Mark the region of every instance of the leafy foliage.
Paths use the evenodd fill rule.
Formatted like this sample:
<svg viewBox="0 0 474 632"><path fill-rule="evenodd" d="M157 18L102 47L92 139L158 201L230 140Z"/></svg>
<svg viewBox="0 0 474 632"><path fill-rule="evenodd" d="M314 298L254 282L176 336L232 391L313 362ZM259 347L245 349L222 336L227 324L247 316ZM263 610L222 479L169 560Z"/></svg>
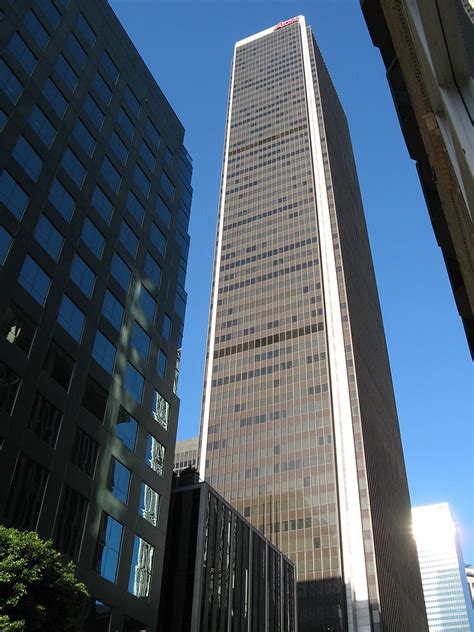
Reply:
<svg viewBox="0 0 474 632"><path fill-rule="evenodd" d="M89 596L85 585L76 579L74 562L66 563L59 552L55 550L51 541L43 542L35 532L23 532L0 525L0 631L5 632L29 631L67 632L75 632L82 629L82 616Z"/></svg>

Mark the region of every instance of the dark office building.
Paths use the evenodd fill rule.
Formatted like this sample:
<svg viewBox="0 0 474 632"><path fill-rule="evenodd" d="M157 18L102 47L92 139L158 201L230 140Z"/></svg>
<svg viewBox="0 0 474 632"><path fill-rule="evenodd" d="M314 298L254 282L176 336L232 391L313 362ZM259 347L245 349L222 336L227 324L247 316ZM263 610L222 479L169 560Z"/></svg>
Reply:
<svg viewBox="0 0 474 632"><path fill-rule="evenodd" d="M371 254L346 118L310 28L302 15L236 43L234 52L227 123L201 429L200 470L212 486L296 564L299 632L331 631L336 632L425 632L427 625L415 545L411 532L410 501L389 364Z"/></svg>
<svg viewBox="0 0 474 632"><path fill-rule="evenodd" d="M230 505L205 482L200 482L196 470L189 468L176 477L171 499L160 607L159 630L177 632L295 632L295 570L293 564Z"/></svg>
<svg viewBox="0 0 474 632"><path fill-rule="evenodd" d="M191 163L183 144L184 129L105 0L4 0L0 23L2 47L0 108L2 132L0 156L0 470L0 519L4 524L37 531L43 539L51 538L60 550L78 563L79 574L94 598L86 630L125 630L155 630L170 496L178 406L176 382L186 297L184 283L189 239L187 233L191 195Z"/></svg>

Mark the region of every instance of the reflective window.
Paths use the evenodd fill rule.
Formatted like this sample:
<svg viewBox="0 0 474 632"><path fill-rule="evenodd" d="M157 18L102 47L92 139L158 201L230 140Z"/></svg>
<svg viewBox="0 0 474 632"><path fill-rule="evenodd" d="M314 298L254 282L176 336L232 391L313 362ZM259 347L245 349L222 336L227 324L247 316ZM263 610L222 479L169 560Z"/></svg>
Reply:
<svg viewBox="0 0 474 632"><path fill-rule="evenodd" d="M23 19L23 24L33 37L36 42L41 49L44 50L48 43L50 38L48 33L32 10L29 10L25 15Z"/></svg>
<svg viewBox="0 0 474 632"><path fill-rule="evenodd" d="M134 125L133 123L122 107L120 107L117 113L117 122L128 137L130 139L133 135L134 129Z"/></svg>
<svg viewBox="0 0 474 632"><path fill-rule="evenodd" d="M31 75L35 68L37 63L37 58L25 42L23 38L17 33L14 33L8 45L10 51L28 74Z"/></svg>
<svg viewBox="0 0 474 632"><path fill-rule="evenodd" d="M95 139L92 135L88 129L80 119L77 119L75 126L73 130L73 135L81 146L87 155L91 157L95 147Z"/></svg>
<svg viewBox="0 0 474 632"><path fill-rule="evenodd" d="M143 395L144 383L144 378L131 363L127 363L123 384L126 391L129 395L139 403L141 403Z"/></svg>
<svg viewBox="0 0 474 632"><path fill-rule="evenodd" d="M119 235L119 238L121 242L133 257L135 257L137 252L138 244L138 238L126 222L122 222Z"/></svg>
<svg viewBox="0 0 474 632"><path fill-rule="evenodd" d="M27 255L19 276L18 279L19 283L24 287L37 302L44 306L50 286L51 279L35 261L28 255Z"/></svg>
<svg viewBox="0 0 474 632"><path fill-rule="evenodd" d="M170 339L171 333L172 321L169 317L169 316L165 314L163 320L162 335L165 339L169 341Z"/></svg>
<svg viewBox="0 0 474 632"><path fill-rule="evenodd" d="M142 140L139 151L140 155L143 159L148 168L153 171L155 167L156 159L150 148L144 140Z"/></svg>
<svg viewBox="0 0 474 632"><path fill-rule="evenodd" d="M144 207L133 193L133 192L129 191L127 198L127 209L137 222L138 224L142 225L144 217L145 211Z"/></svg>
<svg viewBox="0 0 474 632"><path fill-rule="evenodd" d="M122 305L109 290L106 290L103 303L102 312L105 317L114 327L119 332L122 325L124 311L124 307Z"/></svg>
<svg viewBox="0 0 474 632"><path fill-rule="evenodd" d="M41 393L37 393L34 400L33 407L29 415L28 426L36 436L49 445L55 447L62 417L61 411L48 401Z"/></svg>
<svg viewBox="0 0 474 632"><path fill-rule="evenodd" d="M150 237L151 241L155 246L161 255L164 256L166 247L167 240L165 236L159 228L153 223L152 223L150 231Z"/></svg>
<svg viewBox="0 0 474 632"><path fill-rule="evenodd" d="M119 76L119 72L118 68L113 61L109 55L105 50L101 56L100 62L102 66L106 71L110 78L111 78L115 84Z"/></svg>
<svg viewBox="0 0 474 632"><path fill-rule="evenodd" d="M68 106L68 102L62 93L52 80L48 79L43 89L42 93L45 98L59 117L62 119Z"/></svg>
<svg viewBox="0 0 474 632"><path fill-rule="evenodd" d="M141 168L137 164L134 169L133 176L134 180L141 190L146 197L148 197L150 191L151 183L150 181Z"/></svg>
<svg viewBox="0 0 474 632"><path fill-rule="evenodd" d="M163 379L164 379L166 371L167 363L167 356L165 352L161 350L159 352L157 364L157 372L159 376Z"/></svg>
<svg viewBox="0 0 474 632"><path fill-rule="evenodd" d="M126 505L128 499L130 476L130 470L119 461L113 457L111 457L107 485L107 489L117 498Z"/></svg>
<svg viewBox="0 0 474 632"><path fill-rule="evenodd" d="M61 19L61 15L54 5L53 0L37 0L36 4L37 4L50 24L55 28L59 23Z"/></svg>
<svg viewBox="0 0 474 632"><path fill-rule="evenodd" d="M132 272L131 270L119 255L115 253L112 260L111 271L112 275L127 293L131 280Z"/></svg>
<svg viewBox="0 0 474 632"><path fill-rule="evenodd" d="M150 344L151 340L147 333L135 322L132 329L131 342L133 347L145 361L148 361L148 357L150 348Z"/></svg>
<svg viewBox="0 0 474 632"><path fill-rule="evenodd" d="M101 422L103 421L106 409L108 396L108 392L104 389L94 380L89 375L87 378L82 400L82 406L90 412Z"/></svg>
<svg viewBox="0 0 474 632"><path fill-rule="evenodd" d="M135 95L128 85L125 88L123 95L124 100L128 105L133 113L138 116L140 109L140 103Z"/></svg>
<svg viewBox="0 0 474 632"><path fill-rule="evenodd" d="M171 212L166 205L160 196L158 196L156 201L155 208L155 214L161 219L165 226L169 227L171 220Z"/></svg>
<svg viewBox="0 0 474 632"><path fill-rule="evenodd" d="M122 408L120 409L115 429L115 434L127 448L133 452L135 448L138 424L137 421Z"/></svg>
<svg viewBox="0 0 474 632"><path fill-rule="evenodd" d="M144 269L145 274L154 282L156 286L159 286L161 277L161 268L152 256L148 252L146 255Z"/></svg>
<svg viewBox="0 0 474 632"><path fill-rule="evenodd" d="M154 321L157 303L155 300L145 287L142 285L140 290L139 301L139 305L150 321Z"/></svg>
<svg viewBox="0 0 474 632"><path fill-rule="evenodd" d="M69 63L63 55L59 55L56 61L55 65L55 69L58 74L71 91L75 90L78 80L78 76Z"/></svg>
<svg viewBox="0 0 474 632"><path fill-rule="evenodd" d="M36 326L31 319L27 316L15 305L12 303L4 308L0 320L0 335L4 340L20 349L28 355L36 330Z"/></svg>
<svg viewBox="0 0 474 632"><path fill-rule="evenodd" d="M29 200L28 196L19 184L12 177L7 171L3 171L0 177L0 200L13 214L17 219L21 220L24 212Z"/></svg>
<svg viewBox="0 0 474 632"><path fill-rule="evenodd" d="M89 476L93 477L95 469L98 451L98 444L84 431L78 426L76 425L71 454L71 462L76 465Z"/></svg>
<svg viewBox="0 0 474 632"><path fill-rule="evenodd" d="M71 178L79 188L82 186L86 173L86 168L71 149L67 148L64 153L61 164L65 170Z"/></svg>
<svg viewBox="0 0 474 632"><path fill-rule="evenodd" d="M75 561L78 561L88 504L87 499L67 485L63 485L61 496L56 518L53 539L56 547L64 554Z"/></svg>
<svg viewBox="0 0 474 632"><path fill-rule="evenodd" d="M44 369L47 374L63 388L67 391L69 387L75 363L72 358L65 353L59 346L52 342L49 347L44 366Z"/></svg>
<svg viewBox="0 0 474 632"><path fill-rule="evenodd" d="M114 373L113 372L116 354L116 348L98 329L95 339L92 354L92 356L104 370L110 374Z"/></svg>
<svg viewBox="0 0 474 632"><path fill-rule="evenodd" d="M170 405L168 402L159 392L155 391L154 394L152 404L152 414L153 420L157 422L166 430L168 429L170 412Z"/></svg>
<svg viewBox="0 0 474 632"><path fill-rule="evenodd" d="M82 334L85 318L84 314L65 294L62 299L57 318L58 323L70 334L72 338L78 342L80 341Z"/></svg>
<svg viewBox="0 0 474 632"><path fill-rule="evenodd" d="M54 139L57 130L39 107L35 104L28 120L31 126L39 137L48 148L50 148Z"/></svg>
<svg viewBox="0 0 474 632"><path fill-rule="evenodd" d="M3 109L0 109L0 131L2 131L4 127L8 120L8 116L7 115Z"/></svg>
<svg viewBox="0 0 474 632"><path fill-rule="evenodd" d="M94 567L97 572L103 577L111 582L115 582L121 545L123 525L105 513L102 513L101 523L98 536Z"/></svg>
<svg viewBox="0 0 474 632"><path fill-rule="evenodd" d="M160 135L158 131L152 122L148 118L145 127L145 133L148 137L152 143L152 147L156 150L158 149L160 142Z"/></svg>
<svg viewBox="0 0 474 632"><path fill-rule="evenodd" d="M160 495L145 483L143 481L141 485L139 508L139 515L152 524L152 525L157 526L159 518L160 502Z"/></svg>
<svg viewBox="0 0 474 632"><path fill-rule="evenodd" d="M75 60L80 68L84 67L87 61L87 53L79 42L76 36L71 32L66 42L66 47L67 49Z"/></svg>
<svg viewBox="0 0 474 632"><path fill-rule="evenodd" d="M0 226L0 266L3 266L4 263L8 254L13 237L3 226Z"/></svg>
<svg viewBox="0 0 474 632"><path fill-rule="evenodd" d="M132 594L138 597L148 597L149 595L153 569L153 565L154 547L146 541L135 535L129 578L128 591Z"/></svg>
<svg viewBox="0 0 474 632"><path fill-rule="evenodd" d="M163 171L161 175L160 184L163 189L166 193L170 199L174 199L175 191L175 187L165 172Z"/></svg>
<svg viewBox="0 0 474 632"><path fill-rule="evenodd" d="M96 185L92 198L92 203L94 207L108 225L110 221L113 209L113 204L107 196L103 191L99 185Z"/></svg>
<svg viewBox="0 0 474 632"><path fill-rule="evenodd" d="M88 94L84 100L83 109L97 128L100 129L102 126L105 116L103 112L92 97Z"/></svg>
<svg viewBox="0 0 474 632"><path fill-rule="evenodd" d="M21 452L20 454L15 469L7 500L5 514L8 521L14 524L19 530L35 530L43 500L45 490L48 477L48 472L35 461Z"/></svg>
<svg viewBox="0 0 474 632"><path fill-rule="evenodd" d="M109 145L112 149L117 157L124 166L126 162L128 155L128 149L115 131L113 131L109 143Z"/></svg>
<svg viewBox="0 0 474 632"><path fill-rule="evenodd" d="M64 239L57 229L53 225L44 215L41 215L37 223L34 234L36 241L38 241L47 253L56 261L59 259L60 254Z"/></svg>
<svg viewBox="0 0 474 632"><path fill-rule="evenodd" d="M91 298L95 282L95 275L92 270L78 254L75 254L73 260L71 268L70 277L73 281L89 299Z"/></svg>
<svg viewBox="0 0 474 632"><path fill-rule="evenodd" d="M99 72L97 72L92 82L92 85L106 105L109 105L112 97L112 91L102 76Z"/></svg>
<svg viewBox="0 0 474 632"><path fill-rule="evenodd" d="M164 154L164 162L169 166L171 166L173 158L173 154L172 153L168 147L166 147Z"/></svg>
<svg viewBox="0 0 474 632"><path fill-rule="evenodd" d="M152 435L148 434L145 462L151 469L161 476L163 476L164 467L165 451L165 447Z"/></svg>
<svg viewBox="0 0 474 632"><path fill-rule="evenodd" d="M98 600L92 599L89 613L86 620L84 630L88 632L108 632L111 618L111 607Z"/></svg>
<svg viewBox="0 0 474 632"><path fill-rule="evenodd" d="M121 181L121 177L119 173L108 158L105 156L101 168L101 172L105 179L114 191L118 193L120 187Z"/></svg>
<svg viewBox="0 0 474 632"><path fill-rule="evenodd" d="M87 217L84 222L84 225L81 237L84 242L87 246L94 254L99 260L101 258L104 244L104 238L102 234Z"/></svg>
<svg viewBox="0 0 474 632"><path fill-rule="evenodd" d="M82 13L78 17L76 21L76 26L87 42L92 48L96 41L97 37L94 31L87 20Z"/></svg>
<svg viewBox="0 0 474 632"><path fill-rule="evenodd" d="M49 194L48 199L67 222L70 222L75 206L75 201L73 198L56 178L52 183Z"/></svg>
<svg viewBox="0 0 474 632"><path fill-rule="evenodd" d="M42 169L43 161L27 140L22 136L20 136L13 150L12 155L28 175L36 182Z"/></svg>
<svg viewBox="0 0 474 632"><path fill-rule="evenodd" d="M10 101L15 104L17 101L23 89L23 85L13 72L2 59L0 61L0 85L2 90Z"/></svg>

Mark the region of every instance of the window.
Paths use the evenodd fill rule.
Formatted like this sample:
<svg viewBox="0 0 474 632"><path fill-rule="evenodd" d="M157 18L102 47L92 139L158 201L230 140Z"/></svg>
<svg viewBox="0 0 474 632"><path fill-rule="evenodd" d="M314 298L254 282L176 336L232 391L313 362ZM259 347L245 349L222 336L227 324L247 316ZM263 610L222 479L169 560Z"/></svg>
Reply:
<svg viewBox="0 0 474 632"><path fill-rule="evenodd" d="M7 98L14 104L16 103L23 90L23 85L13 72L2 59L0 62L0 85Z"/></svg>
<svg viewBox="0 0 474 632"><path fill-rule="evenodd" d="M73 281L89 299L91 298L95 282L95 275L92 270L78 254L75 254L73 260L71 268L70 277Z"/></svg>
<svg viewBox="0 0 474 632"><path fill-rule="evenodd" d="M145 483L143 481L141 485L139 507L138 514L153 525L157 526L159 518L160 502L160 495Z"/></svg>
<svg viewBox="0 0 474 632"><path fill-rule="evenodd" d="M122 107L120 107L117 113L117 121L120 126L127 136L128 138L132 138L134 130L134 125L133 123Z"/></svg>
<svg viewBox="0 0 474 632"><path fill-rule="evenodd" d="M146 332L135 322L132 329L132 333L131 338L132 346L146 362L148 358L150 347L150 338Z"/></svg>
<svg viewBox="0 0 474 632"><path fill-rule="evenodd" d="M106 105L109 105L112 97L112 91L99 72L97 72L92 82L92 85Z"/></svg>
<svg viewBox="0 0 474 632"><path fill-rule="evenodd" d="M156 162L156 158L147 144L144 140L142 140L139 151L140 155L143 159L148 168L152 171L154 170Z"/></svg>
<svg viewBox="0 0 474 632"><path fill-rule="evenodd" d="M105 317L114 327L119 332L122 325L124 310L122 305L114 296L109 290L106 290L103 303L102 312Z"/></svg>
<svg viewBox="0 0 474 632"><path fill-rule="evenodd" d="M128 292L132 274L131 270L119 255L115 253L112 260L111 269L111 274L126 292Z"/></svg>
<svg viewBox="0 0 474 632"><path fill-rule="evenodd" d="M7 256L13 239L11 234L2 226L0 226L0 266L3 266Z"/></svg>
<svg viewBox="0 0 474 632"><path fill-rule="evenodd" d="M52 183L48 198L51 203L67 222L70 222L75 206L75 201L72 197L66 190L59 180L55 179Z"/></svg>
<svg viewBox="0 0 474 632"><path fill-rule="evenodd" d="M44 86L42 94L51 106L58 116L62 119L68 106L68 102L62 93L51 79L48 79Z"/></svg>
<svg viewBox="0 0 474 632"><path fill-rule="evenodd" d="M128 499L130 476L130 470L127 468L119 461L113 457L111 457L107 485L107 489L117 498L126 505Z"/></svg>
<svg viewBox="0 0 474 632"><path fill-rule="evenodd" d="M76 425L71 454L71 462L76 465L89 476L93 477L95 469L98 451L98 444L84 431L78 426Z"/></svg>
<svg viewBox="0 0 474 632"><path fill-rule="evenodd" d="M161 255L164 256L165 252L166 244L167 240L165 236L159 228L152 222L151 228L150 237L152 243L154 244Z"/></svg>
<svg viewBox="0 0 474 632"><path fill-rule="evenodd" d="M113 372L116 354L116 347L99 331L97 331L92 352L92 356L105 371L111 375Z"/></svg>
<svg viewBox="0 0 474 632"><path fill-rule="evenodd" d="M169 316L165 314L163 320L162 335L165 339L169 341L171 336L171 333L172 321L169 317Z"/></svg>
<svg viewBox="0 0 474 632"><path fill-rule="evenodd" d="M146 197L148 197L150 191L151 183L150 181L141 168L137 164L134 169L133 176L134 180L141 190Z"/></svg>
<svg viewBox="0 0 474 632"><path fill-rule="evenodd" d="M43 500L45 490L48 477L48 472L35 461L21 452L16 465L6 504L6 520L16 525L19 530L35 530Z"/></svg>
<svg viewBox="0 0 474 632"><path fill-rule="evenodd" d="M12 177L7 171L3 171L0 177L0 200L13 214L18 220L21 220L25 209L29 200L28 196L22 188Z"/></svg>
<svg viewBox="0 0 474 632"><path fill-rule="evenodd" d="M29 416L28 426L34 434L47 444L54 448L56 444L62 417L62 413L40 393L37 393L34 401L32 410Z"/></svg>
<svg viewBox="0 0 474 632"><path fill-rule="evenodd" d="M39 107L35 105L29 118L29 122L32 128L47 147L50 148L54 139L57 130L45 115Z"/></svg>
<svg viewBox="0 0 474 632"><path fill-rule="evenodd" d="M104 238L102 234L89 219L86 217L81 237L84 242L94 255L99 259L101 258L104 244Z"/></svg>
<svg viewBox="0 0 474 632"><path fill-rule="evenodd" d="M127 209L137 222L141 226L143 222L145 211L144 207L133 193L133 192L129 191L127 198Z"/></svg>
<svg viewBox="0 0 474 632"><path fill-rule="evenodd" d="M112 165L111 161L106 157L104 158L101 169L102 174L115 193L118 193L120 187L121 181L121 177L119 173L116 168Z"/></svg>
<svg viewBox="0 0 474 632"><path fill-rule="evenodd" d="M145 461L148 466L159 475L163 476L164 467L165 451L165 447L152 435L148 434L147 444L146 449L146 454Z"/></svg>
<svg viewBox="0 0 474 632"><path fill-rule="evenodd" d="M110 78L116 83L119 76L119 71L117 67L109 55L105 50L101 56L100 62L102 66L106 71Z"/></svg>
<svg viewBox="0 0 474 632"><path fill-rule="evenodd" d="M155 317L155 314L157 303L152 296L142 284L141 286L139 298L139 305L149 320L153 322Z"/></svg>
<svg viewBox="0 0 474 632"><path fill-rule="evenodd" d="M64 154L62 159L61 164L65 170L71 178L79 188L82 186L86 173L86 169L82 163L70 148L67 148Z"/></svg>
<svg viewBox="0 0 474 632"><path fill-rule="evenodd" d="M96 185L92 198L92 203L94 207L104 220L108 224L110 224L111 214L112 216L113 207L112 203L107 196L103 191L99 185Z"/></svg>
<svg viewBox="0 0 474 632"><path fill-rule="evenodd" d="M4 128L4 127L8 120L8 116L7 115L3 109L0 109L0 130L1 132Z"/></svg>
<svg viewBox="0 0 474 632"><path fill-rule="evenodd" d="M169 420L170 412L170 405L161 394L156 391L154 393L152 404L152 414L153 420L157 422L166 430L168 429Z"/></svg>
<svg viewBox="0 0 474 632"><path fill-rule="evenodd" d="M28 354L36 331L36 326L31 319L27 316L15 305L12 303L4 308L0 320L0 336L9 343L21 349L24 353Z"/></svg>
<svg viewBox="0 0 474 632"><path fill-rule="evenodd" d="M165 172L163 171L161 175L160 184L163 189L170 199L174 199L175 191L175 187Z"/></svg>
<svg viewBox="0 0 474 632"><path fill-rule="evenodd" d="M98 536L94 567L97 572L103 577L111 582L115 582L120 552L123 528L122 524L115 520L107 514L103 512Z"/></svg>
<svg viewBox="0 0 474 632"><path fill-rule="evenodd" d="M135 448L138 424L137 421L122 408L120 408L117 421L115 428L115 434L127 448L133 452Z"/></svg>
<svg viewBox="0 0 474 632"><path fill-rule="evenodd" d="M155 214L159 217L166 227L170 227L171 217L171 212L163 201L159 195L156 200L155 209Z"/></svg>
<svg viewBox="0 0 474 632"><path fill-rule="evenodd" d="M166 165L171 166L173 158L173 154L172 153L168 147L166 147L164 154L164 163L165 161Z"/></svg>
<svg viewBox="0 0 474 632"><path fill-rule="evenodd" d="M33 11L29 10L25 15L23 19L23 23L27 30L29 31L33 38L41 49L44 50L48 43L50 38L48 33L42 25Z"/></svg>
<svg viewBox="0 0 474 632"><path fill-rule="evenodd" d="M158 131L152 122L148 118L145 125L145 134L148 136L152 143L153 148L156 150L158 149L160 142L160 135Z"/></svg>
<svg viewBox="0 0 474 632"><path fill-rule="evenodd" d="M66 42L66 47L80 68L82 69L85 65L87 61L87 54L86 52L74 34L70 33L68 38Z"/></svg>
<svg viewBox="0 0 474 632"><path fill-rule="evenodd" d="M56 517L53 539L56 547L64 554L75 561L78 561L87 510L88 502L81 494L64 484Z"/></svg>
<svg viewBox="0 0 474 632"><path fill-rule="evenodd" d="M84 313L64 294L59 310L57 320L60 325L70 334L73 339L80 343L85 317Z"/></svg>
<svg viewBox="0 0 474 632"><path fill-rule="evenodd" d="M41 215L36 226L34 234L35 239L56 262L59 258L64 239L57 229L53 225L44 215Z"/></svg>
<svg viewBox="0 0 474 632"><path fill-rule="evenodd" d="M141 403L143 394L144 384L144 378L131 363L127 363L124 379L124 387L126 392L134 399L139 403Z"/></svg>
<svg viewBox="0 0 474 632"><path fill-rule="evenodd" d="M121 242L133 257L135 257L137 252L138 244L138 238L126 222L122 222L120 230L119 238Z"/></svg>
<svg viewBox="0 0 474 632"><path fill-rule="evenodd" d="M135 534L133 551L130 566L130 570L128 588L128 592L138 597L145 598L149 597L152 576L154 549L153 546Z"/></svg>
<svg viewBox="0 0 474 632"><path fill-rule="evenodd" d="M83 109L97 128L100 129L102 126L105 116L103 112L92 97L88 94L84 100Z"/></svg>
<svg viewBox="0 0 474 632"><path fill-rule="evenodd" d="M109 145L112 149L117 157L124 166L127 160L128 154L128 149L122 141L115 131L113 131L109 143Z"/></svg>
<svg viewBox="0 0 474 632"><path fill-rule="evenodd" d="M36 66L38 59L27 45L23 39L18 33L14 33L8 45L10 51L21 65L28 75L32 74Z"/></svg>
<svg viewBox="0 0 474 632"><path fill-rule="evenodd" d="M18 279L19 283L27 290L34 299L44 306L50 286L51 279L36 262L28 255L27 255L19 276Z"/></svg>
<svg viewBox="0 0 474 632"><path fill-rule="evenodd" d="M74 367L74 361L60 348L55 343L51 343L49 348L44 367L46 373L67 391L69 387Z"/></svg>
<svg viewBox="0 0 474 632"><path fill-rule="evenodd" d="M94 31L87 20L82 13L78 17L76 21L76 26L87 42L92 48L96 41L97 37Z"/></svg>
<svg viewBox="0 0 474 632"><path fill-rule="evenodd" d="M156 286L159 286L161 277L161 268L152 256L148 252L146 255L144 269L145 274L154 282Z"/></svg>
<svg viewBox="0 0 474 632"><path fill-rule="evenodd" d="M43 161L27 140L22 135L18 139L13 152L13 156L28 175L36 182L42 169Z"/></svg>
<svg viewBox="0 0 474 632"><path fill-rule="evenodd" d="M73 135L81 146L87 155L91 157L95 147L95 139L92 135L88 129L80 119L78 119L73 130Z"/></svg>
<svg viewBox="0 0 474 632"><path fill-rule="evenodd" d="M78 80L78 76L63 55L59 55L56 61L55 65L55 69L57 73L61 78L69 89L73 92L77 85Z"/></svg>
<svg viewBox="0 0 474 632"><path fill-rule="evenodd" d="M140 103L135 95L128 85L125 88L123 95L124 100L128 105L133 113L137 116L139 115L140 107Z"/></svg>
<svg viewBox="0 0 474 632"><path fill-rule="evenodd" d="M37 0L37 4L51 25L56 28L59 23L61 19L61 15L54 5L52 0Z"/></svg>
<svg viewBox="0 0 474 632"><path fill-rule="evenodd" d="M166 371L167 363L167 356L165 352L161 350L159 352L157 366L157 372L160 378L164 379Z"/></svg>
<svg viewBox="0 0 474 632"><path fill-rule="evenodd" d="M20 376L13 371L6 365L0 361L0 410L4 410L7 414L11 414L15 401L17 393L21 380Z"/></svg>

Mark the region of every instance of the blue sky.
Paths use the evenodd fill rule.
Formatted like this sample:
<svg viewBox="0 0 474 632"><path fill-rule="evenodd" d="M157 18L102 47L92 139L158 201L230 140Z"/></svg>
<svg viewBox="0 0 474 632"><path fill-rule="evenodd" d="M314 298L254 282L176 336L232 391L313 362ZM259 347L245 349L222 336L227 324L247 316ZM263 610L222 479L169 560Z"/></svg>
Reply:
<svg viewBox="0 0 474 632"><path fill-rule="evenodd" d="M379 51L373 46L357 0L302 1L267 0L110 0L110 3L186 129L186 145L194 160L192 217L190 226L191 244L187 281L188 302L179 390L181 408L178 439L198 435L217 207L230 66L234 42L297 14L303 14L312 27L345 110L349 122L375 266L397 402L411 496L413 505L449 501L459 525L465 562L474 563L474 482L472 371L468 349L439 248L434 237L414 165L408 154L397 120Z"/></svg>

